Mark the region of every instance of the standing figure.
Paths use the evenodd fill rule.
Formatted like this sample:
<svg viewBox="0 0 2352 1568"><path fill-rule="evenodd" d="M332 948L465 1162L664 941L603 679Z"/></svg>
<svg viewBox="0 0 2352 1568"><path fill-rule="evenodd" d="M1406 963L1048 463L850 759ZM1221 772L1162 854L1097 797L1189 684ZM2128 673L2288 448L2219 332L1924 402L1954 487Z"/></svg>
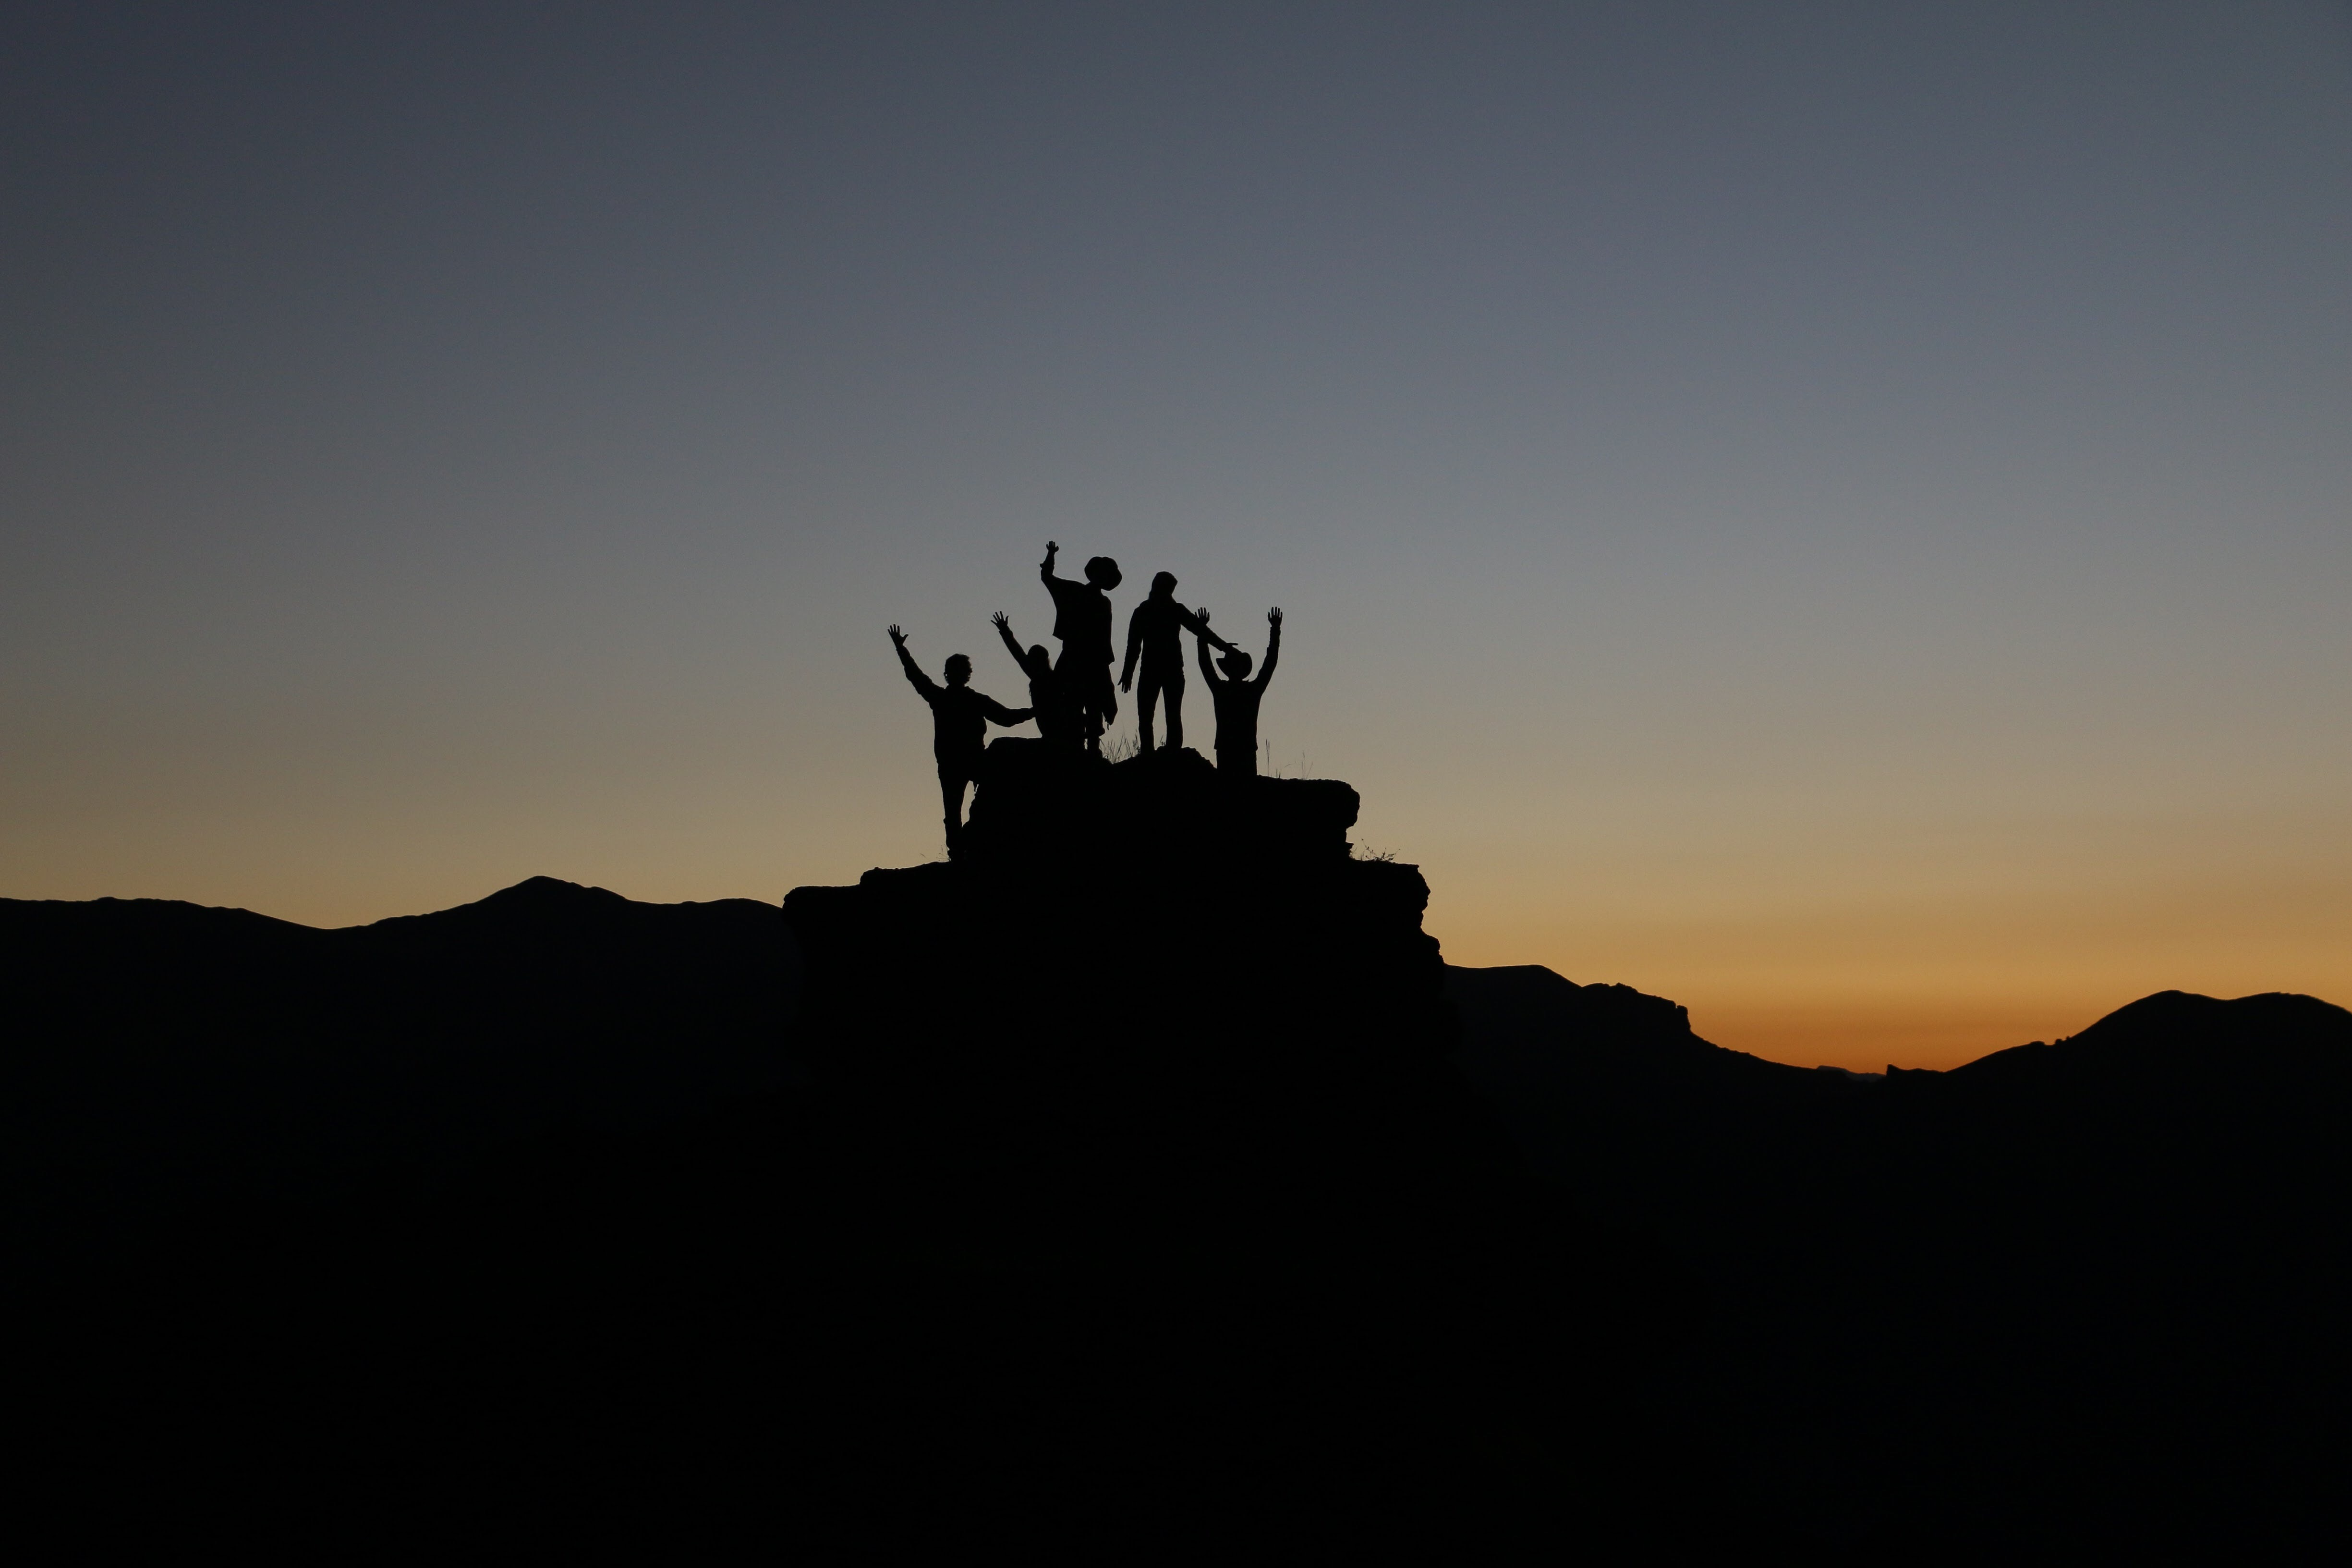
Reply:
<svg viewBox="0 0 2352 1568"><path fill-rule="evenodd" d="M1220 660L1227 679L1221 680L1211 664L1206 640L1196 645L1201 671L1211 690L1217 719L1216 760L1220 772L1254 776L1256 771L1256 728L1261 699L1278 661L1283 619L1283 611L1278 606L1268 611L1270 632L1265 667L1253 681L1249 678L1253 661L1247 654L1235 649ZM1208 614L1204 609L1199 617L1205 622Z"/></svg>
<svg viewBox="0 0 2352 1568"><path fill-rule="evenodd" d="M1039 574L1056 605L1054 634L1063 645L1055 669L1079 712L1086 751L1098 755L1101 733L1116 717L1118 706L1109 667L1115 656L1112 645L1112 614L1108 594L1123 581L1118 563L1108 556L1094 557L1087 563L1085 583L1060 578L1054 572L1058 544L1050 541Z"/></svg>
<svg viewBox="0 0 2352 1568"><path fill-rule="evenodd" d="M930 708L934 721L934 752L941 790L946 842L950 858L956 853L961 839L965 787L977 780L984 752L986 725L990 721L1009 728L1033 717L1030 710L1011 710L969 687L973 667L964 654L950 655L942 668L947 685L943 688L925 677L908 650L906 636L896 623L887 629L908 679Z"/></svg>
<svg viewBox="0 0 2352 1568"><path fill-rule="evenodd" d="M1009 652L1028 677L1032 710L1044 742L1055 750L1075 752L1080 748L1083 730L1076 706L1064 682L1053 668L1047 649L1041 644L1024 649L1011 629L1008 616L1001 611L991 617Z"/></svg>
<svg viewBox="0 0 2352 1568"><path fill-rule="evenodd" d="M1173 599L1178 578L1164 570L1155 575L1149 595L1138 605L1130 618L1120 690L1132 692L1139 658L1143 682L1139 710L1139 751L1145 754L1154 751L1153 719L1156 703L1165 695L1167 744L1171 751L1183 746L1181 704L1185 684L1180 630L1190 630L1201 640L1231 654L1239 650L1210 629L1203 619Z"/></svg>

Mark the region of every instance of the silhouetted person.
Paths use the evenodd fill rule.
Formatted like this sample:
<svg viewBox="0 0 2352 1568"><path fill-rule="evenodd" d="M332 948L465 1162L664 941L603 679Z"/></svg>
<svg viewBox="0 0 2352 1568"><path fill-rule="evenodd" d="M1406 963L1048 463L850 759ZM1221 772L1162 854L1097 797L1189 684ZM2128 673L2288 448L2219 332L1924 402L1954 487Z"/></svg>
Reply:
<svg viewBox="0 0 2352 1568"><path fill-rule="evenodd" d="M1086 750L1098 753L1101 733L1116 717L1118 705L1109 667L1115 657L1112 643L1112 614L1108 594L1123 581L1117 562L1104 555L1088 560L1083 583L1058 577L1053 573L1059 544L1050 542L1039 574L1055 601L1057 614L1053 634L1062 642L1062 652L1055 668L1080 715Z"/></svg>
<svg viewBox="0 0 2352 1568"><path fill-rule="evenodd" d="M1066 683L1053 668L1048 651L1041 643L1024 649L1010 627L1008 616L1000 611L991 617L1009 652L1028 677L1031 709L1044 742L1056 749L1079 750L1085 734L1081 716Z"/></svg>
<svg viewBox="0 0 2352 1568"><path fill-rule="evenodd" d="M1012 710L969 687L973 667L964 654L950 655L942 668L947 685L943 688L924 676L909 653L902 628L894 623L887 629L908 679L930 708L934 718L934 751L941 790L946 842L950 857L956 852L961 836L965 787L977 780L984 753L986 724L991 721L1009 728L1033 717L1029 710Z"/></svg>
<svg viewBox="0 0 2352 1568"><path fill-rule="evenodd" d="M1196 643L1201 671L1211 690L1217 719L1216 760L1220 771L1253 775L1256 773L1257 721L1261 699L1276 668L1279 655L1283 613L1278 606L1268 611L1270 635L1265 667L1253 680L1249 679L1253 662L1246 653L1234 649L1219 660L1227 677L1222 680L1212 667L1206 640ZM1202 609L1199 617L1205 622L1208 613Z"/></svg>
<svg viewBox="0 0 2352 1568"><path fill-rule="evenodd" d="M1160 698L1166 697L1167 742L1171 750L1182 746L1181 702L1185 685L1180 631L1190 630L1200 639L1229 653L1238 651L1172 596L1178 579L1164 570L1155 575L1149 595L1138 605L1130 618L1120 690L1132 691L1139 658L1143 683L1139 710L1139 750L1146 754L1153 751L1153 714Z"/></svg>

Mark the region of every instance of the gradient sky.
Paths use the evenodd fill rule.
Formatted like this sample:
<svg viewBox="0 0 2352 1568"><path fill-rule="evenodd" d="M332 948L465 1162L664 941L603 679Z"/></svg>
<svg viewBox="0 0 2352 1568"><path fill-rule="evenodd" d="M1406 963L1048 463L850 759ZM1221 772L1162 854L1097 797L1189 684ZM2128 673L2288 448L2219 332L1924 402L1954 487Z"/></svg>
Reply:
<svg viewBox="0 0 2352 1568"><path fill-rule="evenodd" d="M2352 11L2323 4L1673 5L16 7L0 28L0 895L173 897L333 925L452 905L541 872L656 900L760 896L937 855L928 717L900 679L882 627L902 620L926 666L967 650L984 690L1020 696L987 614L1043 637L1042 543L1122 561L1121 617L1155 569L1255 647L1272 603L1290 619L1263 728L1280 769L1349 779L1366 797L1358 842L1421 864L1450 960L1528 963L1675 996L1715 1041L1801 1063L1939 1065L2081 1026L2153 989L2352 995Z"/></svg>

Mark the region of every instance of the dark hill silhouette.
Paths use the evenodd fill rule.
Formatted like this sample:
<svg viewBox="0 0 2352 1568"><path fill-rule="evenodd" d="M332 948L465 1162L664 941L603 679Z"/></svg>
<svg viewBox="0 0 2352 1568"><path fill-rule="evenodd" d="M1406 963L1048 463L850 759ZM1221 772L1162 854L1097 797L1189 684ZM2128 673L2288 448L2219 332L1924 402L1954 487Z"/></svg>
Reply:
<svg viewBox="0 0 2352 1568"><path fill-rule="evenodd" d="M602 1126L692 1114L732 1095L780 1084L791 1070L782 1047L797 987L797 961L773 906L745 900L662 907L537 877L467 907L341 930L318 930L242 911L148 900L76 903L0 900L0 939L11 1027L0 1129L11 1231L67 1242L224 1196L310 1196L407 1169L445 1169L545 1125Z"/></svg>
<svg viewBox="0 0 2352 1568"><path fill-rule="evenodd" d="M1592 1542L1631 1523L1668 1538L1705 1527L1714 1487L1648 1407L1662 1368L1701 1310L1686 1275L1591 1226L1518 1172L1507 1139L1446 1060L1454 1030L1417 870L1349 856L1355 795L1342 784L1223 778L1194 753L1064 766L1015 746L982 790L958 860L793 893L784 909L652 910L541 882L427 920L319 933L234 913L113 907L11 912L46 929L49 1034L31 1048L101 1110L177 1049L213 1088L174 1156L185 1173L285 1116L242 1102L261 1084L325 1127L376 1090L449 1079L449 1059L528 1060L538 1107L429 1181L401 1173L307 1202L255 1201L269 1184L196 1183L166 1232L60 1270L44 1310L53 1376L19 1403L45 1433L39 1488L60 1498L125 1489L241 1521L328 1511L327 1542L420 1551L475 1503L596 1540L799 1546L971 1538L1186 1547L1369 1532L1476 1551L1528 1528ZM580 1033L658 1057L772 1059L789 926L808 972L793 1047L813 1068L805 1082L633 1119L557 1114L584 1067ZM417 987L387 1016L421 1024L471 998L464 1045L377 1020L373 987L390 975ZM61 1005L108 976L169 973L111 1012ZM362 1064L317 1075L312 1052Z"/></svg>
<svg viewBox="0 0 2352 1568"><path fill-rule="evenodd" d="M335 932L170 903L0 904L12 1012L7 1178L23 1328L6 1405L24 1436L18 1489L72 1515L82 1552L158 1525L341 1555L420 1556L460 1540L679 1556L1007 1541L1100 1551L1363 1538L1458 1556L1692 1548L1982 1556L2032 1542L2087 1555L2153 1542L2249 1546L2332 1525L2346 1452L2347 1016L2306 997L2148 997L2067 1041L2000 1053L1956 1072L1861 1076L1783 1067L1709 1046L1672 1002L1532 970L1450 970L1419 924L1428 891L1417 869L1350 855L1355 792L1335 782L1223 777L1190 752L1091 765L1009 746L981 789L958 858L757 903L652 907L540 878L464 909Z"/></svg>
<svg viewBox="0 0 2352 1568"><path fill-rule="evenodd" d="M1447 986L1464 1018L1463 1068L1495 1098L1533 1165L1580 1194L1593 1213L1654 1235L1707 1281L1720 1308L1684 1393L1685 1409L1755 1455L1749 1505L1810 1532L1874 1539L1888 1550L2069 1539L2084 1552L2137 1540L2244 1548L2341 1528L2335 1479L2352 1453L2352 1392L2342 1325L2352 1318L2352 1013L2309 997L2150 995L2067 1040L2001 1051L1951 1072L1895 1072L1873 1079L1762 1063L1697 1040L1673 1005L1615 987L1576 986L1546 970L1449 970Z"/></svg>

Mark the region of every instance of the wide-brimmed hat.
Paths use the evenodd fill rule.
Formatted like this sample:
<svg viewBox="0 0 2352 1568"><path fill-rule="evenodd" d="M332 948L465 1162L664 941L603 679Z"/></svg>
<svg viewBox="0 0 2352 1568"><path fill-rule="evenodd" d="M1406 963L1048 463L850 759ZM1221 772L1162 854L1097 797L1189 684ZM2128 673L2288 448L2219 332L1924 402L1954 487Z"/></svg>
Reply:
<svg viewBox="0 0 2352 1568"><path fill-rule="evenodd" d="M1113 589L1120 585L1123 577L1116 560L1107 556L1097 556L1088 561L1085 569L1086 578L1089 583L1105 589Z"/></svg>

